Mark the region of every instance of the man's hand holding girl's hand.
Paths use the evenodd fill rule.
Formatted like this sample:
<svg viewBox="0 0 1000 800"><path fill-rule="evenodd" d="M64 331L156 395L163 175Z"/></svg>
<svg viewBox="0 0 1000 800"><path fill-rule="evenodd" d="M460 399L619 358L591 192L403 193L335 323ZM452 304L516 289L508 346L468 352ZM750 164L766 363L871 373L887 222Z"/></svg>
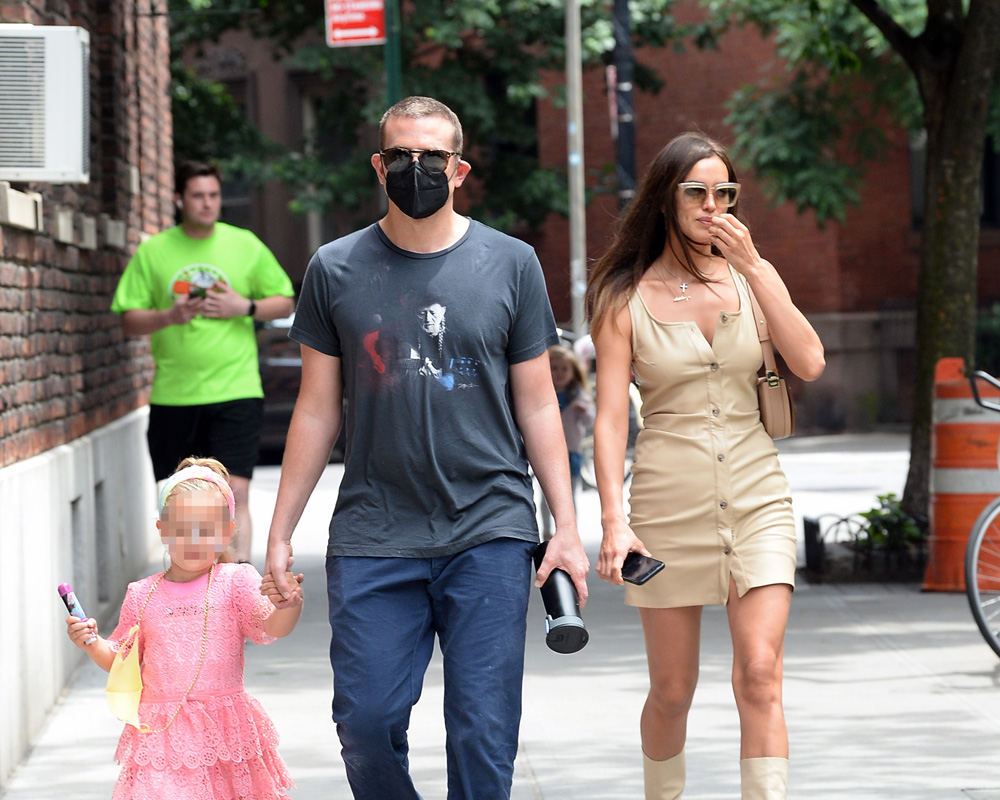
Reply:
<svg viewBox="0 0 1000 800"><path fill-rule="evenodd" d="M279 588L271 572L267 572L263 577L260 593L269 598L277 610L301 605L304 600L304 593L301 585L305 577L301 572L297 575L287 570L285 577L287 584L291 589L290 596L286 599Z"/></svg>

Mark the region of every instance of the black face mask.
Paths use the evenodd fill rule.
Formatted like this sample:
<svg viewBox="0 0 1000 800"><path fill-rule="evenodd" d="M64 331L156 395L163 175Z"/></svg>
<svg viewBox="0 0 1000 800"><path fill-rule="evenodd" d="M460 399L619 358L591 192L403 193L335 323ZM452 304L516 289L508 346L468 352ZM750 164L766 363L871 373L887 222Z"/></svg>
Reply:
<svg viewBox="0 0 1000 800"><path fill-rule="evenodd" d="M406 215L415 219L423 219L435 213L446 204L449 194L449 179L446 172L429 172L416 160L412 160L404 170L397 172L386 171L385 176L386 193L391 201Z"/></svg>

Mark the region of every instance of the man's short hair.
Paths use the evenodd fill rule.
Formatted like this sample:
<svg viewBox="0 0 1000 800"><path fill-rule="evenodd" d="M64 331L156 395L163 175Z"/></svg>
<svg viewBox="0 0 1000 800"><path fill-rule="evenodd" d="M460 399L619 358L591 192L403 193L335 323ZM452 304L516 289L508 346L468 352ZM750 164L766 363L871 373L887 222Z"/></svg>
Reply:
<svg viewBox="0 0 1000 800"><path fill-rule="evenodd" d="M379 124L379 145L380 149L385 146L384 131L387 120L393 117L413 118L434 117L439 117L448 121L454 126L455 134L451 147L456 152L461 153L463 149L463 134L461 124L456 114L448 107L439 101L429 97L421 96L410 96L396 103L385 112Z"/></svg>
<svg viewBox="0 0 1000 800"><path fill-rule="evenodd" d="M177 194L183 195L187 185L190 180L196 177L214 177L222 184L222 179L221 172L216 165L198 161L186 161L179 165L175 174L175 190Z"/></svg>

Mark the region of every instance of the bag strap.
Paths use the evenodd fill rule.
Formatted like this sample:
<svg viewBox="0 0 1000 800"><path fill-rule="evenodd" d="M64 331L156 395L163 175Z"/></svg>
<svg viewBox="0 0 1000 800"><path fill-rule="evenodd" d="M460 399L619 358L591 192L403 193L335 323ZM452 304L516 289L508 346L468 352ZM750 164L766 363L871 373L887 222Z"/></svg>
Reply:
<svg viewBox="0 0 1000 800"><path fill-rule="evenodd" d="M752 290L747 281L746 286L749 296L761 346L765 370L765 377L770 386L777 386L780 379L774 356L773 348L766 320Z"/></svg>
<svg viewBox="0 0 1000 800"><path fill-rule="evenodd" d="M161 572L157 577L149 591L141 608L137 621L131 628L125 638L119 643L119 647L115 654L115 658L122 654L124 650L129 650L137 644L138 637L141 626L141 621L147 606L153 594L158 586L165 576L165 572ZM125 657L121 655L123 662Z"/></svg>
<svg viewBox="0 0 1000 800"><path fill-rule="evenodd" d="M136 625L141 625L141 621L147 605L156 589L165 576L165 571L159 574L153 584L149 591L141 609Z"/></svg>

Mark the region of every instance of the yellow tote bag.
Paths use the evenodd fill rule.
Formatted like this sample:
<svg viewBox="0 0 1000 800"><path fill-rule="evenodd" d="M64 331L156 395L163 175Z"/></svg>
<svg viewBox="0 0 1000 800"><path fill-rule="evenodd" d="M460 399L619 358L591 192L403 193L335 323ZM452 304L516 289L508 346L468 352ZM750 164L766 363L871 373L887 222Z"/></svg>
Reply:
<svg viewBox="0 0 1000 800"><path fill-rule="evenodd" d="M106 687L106 696L110 709L116 718L129 724L140 730L144 727L139 721L138 712L143 687L139 659L139 625L135 624L120 645L110 669ZM127 650L129 655L121 656Z"/></svg>
<svg viewBox="0 0 1000 800"><path fill-rule="evenodd" d="M214 563L209 570L205 597L203 629L200 655L197 670L183 698L164 727L153 731L149 725L139 721L138 713L143 687L139 659L140 624L146 607L153 593L166 573L161 573L153 584L140 612L138 622L132 626L120 644L110 669L106 687L106 696L110 709L117 719L132 725L142 733L161 733L170 727L197 681L203 665L208 635L210 595L214 573ZM127 648L128 656L121 655Z"/></svg>

